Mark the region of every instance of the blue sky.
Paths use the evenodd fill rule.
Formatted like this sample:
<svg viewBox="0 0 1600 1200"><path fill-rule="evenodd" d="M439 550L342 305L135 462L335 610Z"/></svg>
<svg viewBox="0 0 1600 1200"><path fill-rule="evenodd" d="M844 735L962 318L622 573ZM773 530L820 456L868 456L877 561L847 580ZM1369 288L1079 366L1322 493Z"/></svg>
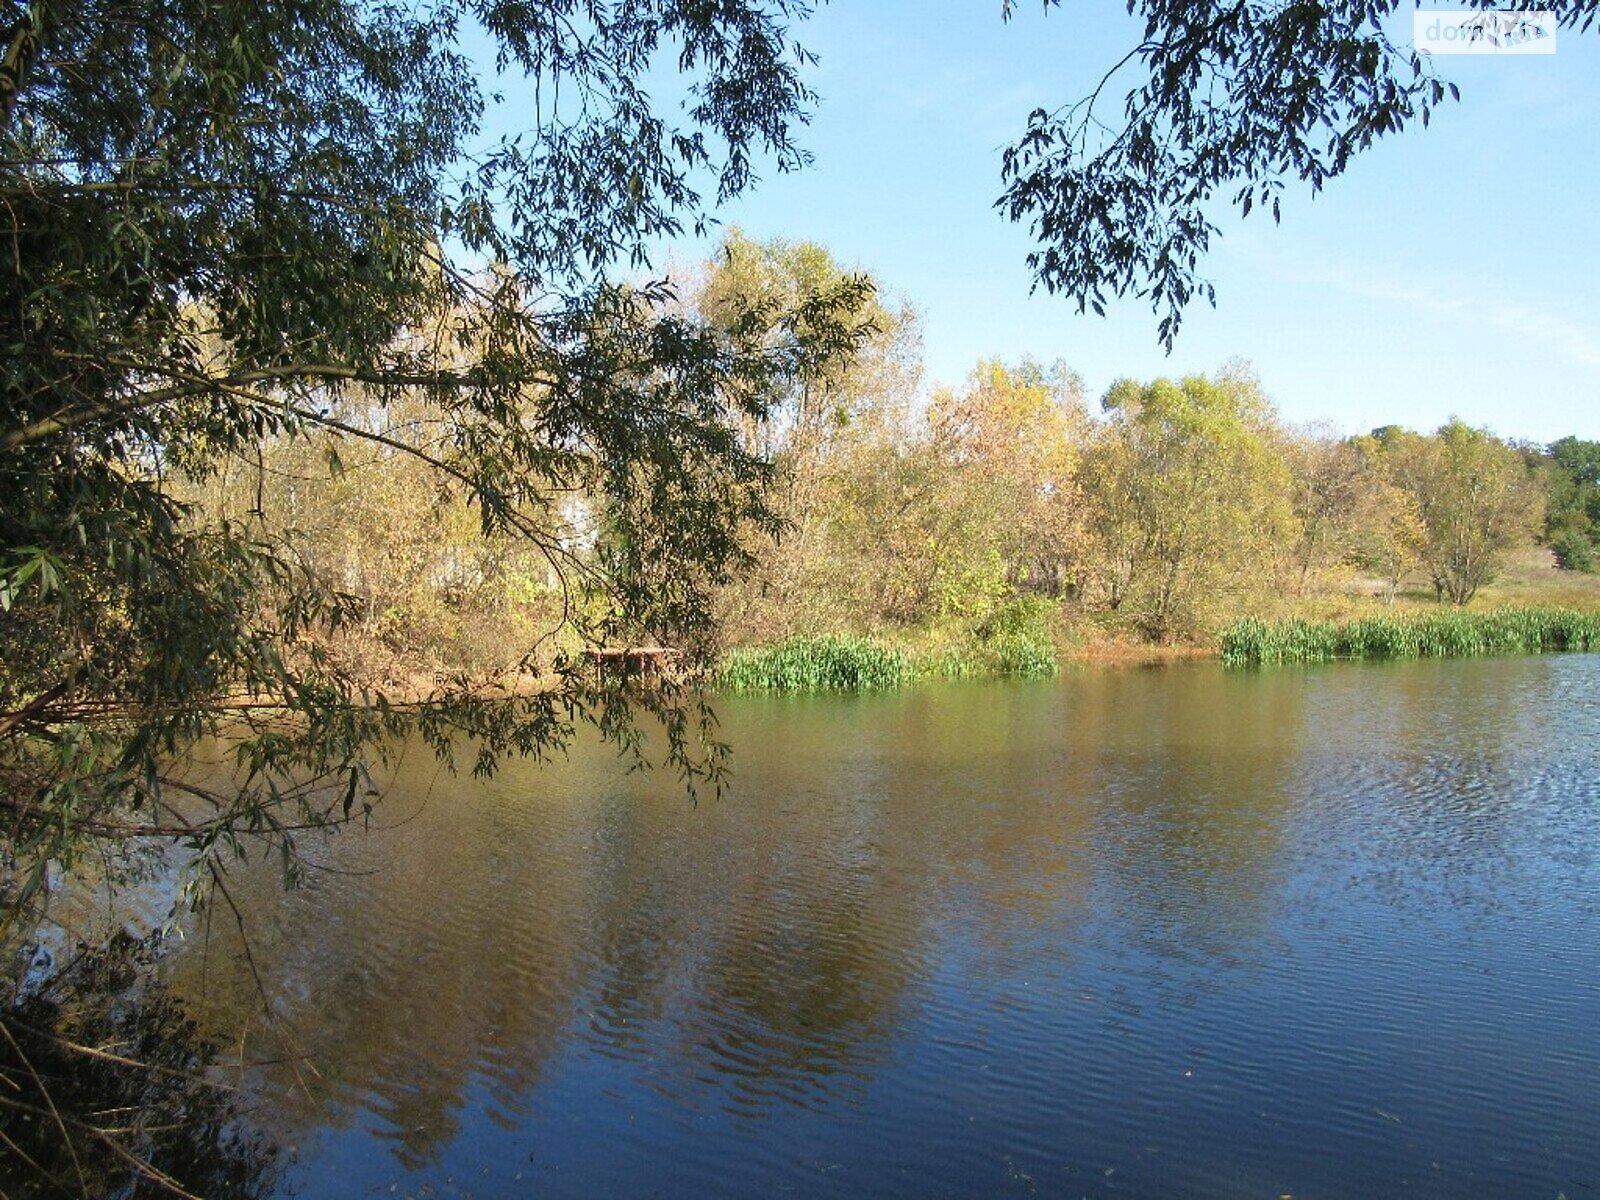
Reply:
<svg viewBox="0 0 1600 1200"><path fill-rule="evenodd" d="M1096 394L1117 377L1209 371L1235 355L1252 361L1287 420L1324 420L1349 433L1391 422L1432 429L1453 414L1506 435L1548 441L1567 433L1600 439L1600 34L1562 34L1554 56L1440 59L1441 75L1460 84L1464 98L1434 121L1378 146L1317 198L1296 193L1284 207L1283 224L1226 211L1206 270L1218 288L1218 308L1193 308L1170 358L1155 341L1156 318L1141 301L1117 304L1105 319L1076 315L1068 300L1030 292L1027 233L995 211L1002 147L1022 129L1029 109L1077 99L1137 40L1120 6L1072 2L1046 15L1032 2L1003 24L998 0L837 0L800 28L801 41L822 57L811 78L822 97L804 140L816 163L798 175L773 175L719 216L754 236L818 240L844 262L868 269L922 311L929 380L959 382L979 357L1065 359ZM681 243L674 256L702 256L709 244Z"/></svg>

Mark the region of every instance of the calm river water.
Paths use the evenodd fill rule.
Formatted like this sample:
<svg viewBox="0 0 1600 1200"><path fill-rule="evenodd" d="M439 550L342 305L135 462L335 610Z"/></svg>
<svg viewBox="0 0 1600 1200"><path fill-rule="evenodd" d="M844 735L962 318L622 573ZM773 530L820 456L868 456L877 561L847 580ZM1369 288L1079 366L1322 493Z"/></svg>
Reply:
<svg viewBox="0 0 1600 1200"><path fill-rule="evenodd" d="M282 1196L667 1197L1587 1197L1600 1189L1600 655L1232 673L1210 664L1078 674L1045 684L965 684L881 697L725 701L720 708L737 756L733 793L692 807L671 781L626 774L609 754L586 749L556 768L514 767L486 785L437 776L420 748L380 813L383 829L334 842L311 888L285 897L267 874L237 886L279 1031L265 1034L237 945L217 926L167 963L173 986L213 1030L251 1028L246 1055L301 1061L262 1067L253 1080L259 1119L287 1145Z"/></svg>

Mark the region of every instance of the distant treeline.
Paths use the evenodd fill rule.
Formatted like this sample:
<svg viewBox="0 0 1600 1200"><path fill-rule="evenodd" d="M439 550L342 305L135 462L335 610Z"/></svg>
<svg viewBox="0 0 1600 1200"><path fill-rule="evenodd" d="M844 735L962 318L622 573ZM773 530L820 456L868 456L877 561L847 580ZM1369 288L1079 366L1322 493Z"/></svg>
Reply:
<svg viewBox="0 0 1600 1200"><path fill-rule="evenodd" d="M915 661L960 673L973 663L1037 674L1052 647L1074 637L1106 634L1158 643L1210 641L1239 616L1285 617L1319 597L1356 595L1380 605L1417 586L1442 604L1467 605L1514 550L1543 540L1567 570L1593 572L1600 521L1600 444L1568 437L1547 448L1509 441L1454 419L1429 434L1390 426L1356 437L1284 423L1251 368L1236 362L1209 376L1118 382L1093 403L1067 367L980 361L963 386L922 392L919 320L875 286L857 287L854 352L819 356L762 420L729 415L737 436L772 462L771 493L783 527L749 530L747 570L718 584L720 629L727 647L799 645L787 659L732 658L728 681L766 671L903 673L906 663L843 654L852 637L911 647ZM269 445L256 469L212 480L194 497L210 516L262 512L334 586L357 600L352 643L384 675L515 669L531 646L548 655L571 649L561 615L581 603L584 565L614 551L598 506L580 490L552 498L549 511L562 515L557 564L510 538L483 537L470 505L411 458L374 443L300 437ZM766 306L804 312L807 296L840 294L854 279L814 244L756 243L733 231L720 258L677 282L682 303L710 322L734 324ZM362 404L359 391L348 394L344 421L426 446L437 423L425 405Z"/></svg>

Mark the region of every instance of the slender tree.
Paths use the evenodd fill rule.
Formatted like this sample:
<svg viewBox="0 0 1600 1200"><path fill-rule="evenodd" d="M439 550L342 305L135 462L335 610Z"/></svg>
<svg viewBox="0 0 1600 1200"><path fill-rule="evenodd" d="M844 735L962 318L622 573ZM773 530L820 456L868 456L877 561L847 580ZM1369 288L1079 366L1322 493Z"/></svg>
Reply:
<svg viewBox="0 0 1600 1200"><path fill-rule="evenodd" d="M1231 369L1214 378L1196 376L1141 385L1125 379L1112 387L1103 402L1109 418L1086 458L1085 479L1094 566L1091 574L1105 603L1158 641L1203 630L1222 606L1239 592L1262 588L1270 580L1273 555L1289 523L1290 478L1280 451L1275 415L1252 374Z"/></svg>
<svg viewBox="0 0 1600 1200"><path fill-rule="evenodd" d="M1543 494L1517 450L1489 433L1454 418L1430 437L1396 436L1387 451L1397 483L1409 492L1416 506L1422 533L1420 556L1439 599L1466 606L1482 586L1493 579L1502 565L1506 550L1532 539L1543 523Z"/></svg>

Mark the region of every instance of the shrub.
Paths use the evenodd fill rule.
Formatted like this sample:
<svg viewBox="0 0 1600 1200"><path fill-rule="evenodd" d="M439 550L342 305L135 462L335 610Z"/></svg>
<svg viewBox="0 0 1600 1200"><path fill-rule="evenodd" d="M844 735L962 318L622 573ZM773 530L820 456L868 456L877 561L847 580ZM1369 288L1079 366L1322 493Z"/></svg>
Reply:
<svg viewBox="0 0 1600 1200"><path fill-rule="evenodd" d="M1050 626L1050 615L1054 607L1051 602L1040 597L1019 597L1000 607L976 633L981 643L977 656L987 667L986 673L1034 678L1048 677L1055 674L1058 668Z"/></svg>
<svg viewBox="0 0 1600 1200"><path fill-rule="evenodd" d="M1584 532L1576 530L1565 530L1554 537L1550 543L1558 565L1562 569L1594 575L1599 565L1595 545Z"/></svg>

